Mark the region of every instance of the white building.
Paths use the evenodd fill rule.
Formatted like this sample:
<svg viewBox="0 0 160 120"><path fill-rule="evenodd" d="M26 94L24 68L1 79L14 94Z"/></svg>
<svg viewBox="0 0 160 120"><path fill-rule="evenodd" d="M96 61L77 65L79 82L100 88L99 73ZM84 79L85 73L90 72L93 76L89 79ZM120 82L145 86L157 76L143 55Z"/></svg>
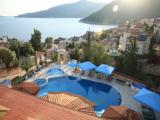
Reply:
<svg viewBox="0 0 160 120"><path fill-rule="evenodd" d="M142 40L136 40L137 45L138 49L137 54L140 55L144 55L149 53L149 49L151 37L145 37L147 38L143 41L144 40L140 41Z"/></svg>
<svg viewBox="0 0 160 120"><path fill-rule="evenodd" d="M62 49L66 50L67 45L65 41L60 41L59 44L59 49Z"/></svg>
<svg viewBox="0 0 160 120"><path fill-rule="evenodd" d="M59 47L60 46L56 44L52 44L52 45L51 49L56 52L58 51Z"/></svg>
<svg viewBox="0 0 160 120"><path fill-rule="evenodd" d="M9 43L8 45L8 37L6 36L2 36L4 37L0 38L0 46L7 47L8 47Z"/></svg>
<svg viewBox="0 0 160 120"><path fill-rule="evenodd" d="M119 41L119 50L121 51L125 51L126 50L127 42L129 35L129 33L125 32L124 33L120 38Z"/></svg>
<svg viewBox="0 0 160 120"><path fill-rule="evenodd" d="M126 51L127 49L130 45L130 39L134 39L136 40L137 48L138 48L137 53L139 55L144 55L149 53L149 48L151 37L146 35L147 34L133 35L132 35L129 33L124 32L123 36L120 37L119 44L119 50L122 51Z"/></svg>

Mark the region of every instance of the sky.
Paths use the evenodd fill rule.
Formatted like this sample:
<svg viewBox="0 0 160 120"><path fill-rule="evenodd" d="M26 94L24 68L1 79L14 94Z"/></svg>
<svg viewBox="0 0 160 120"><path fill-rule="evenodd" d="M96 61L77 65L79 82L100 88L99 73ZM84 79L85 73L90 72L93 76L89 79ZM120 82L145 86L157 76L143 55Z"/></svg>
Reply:
<svg viewBox="0 0 160 120"><path fill-rule="evenodd" d="M25 13L34 12L41 10L44 10L54 6L60 5L62 4L76 2L80 0L0 0L0 16L14 16ZM110 0L88 0L91 1L98 2L102 2L106 3L112 1Z"/></svg>

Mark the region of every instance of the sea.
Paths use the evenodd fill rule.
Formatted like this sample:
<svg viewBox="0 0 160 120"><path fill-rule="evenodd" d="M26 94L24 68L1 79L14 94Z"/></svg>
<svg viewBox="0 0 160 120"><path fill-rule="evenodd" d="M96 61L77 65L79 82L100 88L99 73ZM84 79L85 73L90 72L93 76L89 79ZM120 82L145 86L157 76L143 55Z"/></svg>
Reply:
<svg viewBox="0 0 160 120"><path fill-rule="evenodd" d="M79 22L80 18L26 18L8 17L0 17L0 37L7 36L10 38L17 38L18 40L27 41L31 39L31 34L33 34L33 30L36 29L38 29L41 33L42 37L42 41L44 41L46 37L52 37L55 39L59 37L68 38L76 36L81 36L85 34L87 30L98 32L116 27L116 25L103 25L87 24Z"/></svg>

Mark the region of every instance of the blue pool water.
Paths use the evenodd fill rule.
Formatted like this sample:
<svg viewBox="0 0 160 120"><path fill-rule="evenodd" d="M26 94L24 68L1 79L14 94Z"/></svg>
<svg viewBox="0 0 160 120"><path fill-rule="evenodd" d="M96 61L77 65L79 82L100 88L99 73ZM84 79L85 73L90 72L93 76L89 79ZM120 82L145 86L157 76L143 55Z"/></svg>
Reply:
<svg viewBox="0 0 160 120"><path fill-rule="evenodd" d="M41 87L42 86L46 83L46 80L44 79L38 79L33 82L35 83Z"/></svg>
<svg viewBox="0 0 160 120"><path fill-rule="evenodd" d="M54 68L52 68L50 69L46 72L47 77L48 76L60 75L64 74L64 71L62 69Z"/></svg>
<svg viewBox="0 0 160 120"><path fill-rule="evenodd" d="M96 104L95 109L94 107L96 113L99 113L105 110L108 106L113 105L120 105L121 101L121 96L118 91L109 85L104 84L87 80L83 79L79 80L76 80L79 78L68 76L62 76L64 77L51 78L48 80L48 84L40 88L40 91L38 92L38 96L42 96L47 95L48 92L69 92L71 93L80 95L95 103Z"/></svg>

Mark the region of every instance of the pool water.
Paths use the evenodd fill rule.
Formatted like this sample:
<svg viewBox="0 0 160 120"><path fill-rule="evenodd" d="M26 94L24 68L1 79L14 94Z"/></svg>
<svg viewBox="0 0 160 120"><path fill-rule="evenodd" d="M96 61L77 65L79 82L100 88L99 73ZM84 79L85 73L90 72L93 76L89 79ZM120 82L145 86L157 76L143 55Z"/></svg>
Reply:
<svg viewBox="0 0 160 120"><path fill-rule="evenodd" d="M69 92L71 93L80 95L86 98L96 104L95 108L94 108L96 113L98 114L102 114L102 110L103 111L106 109L111 105L120 105L121 101L121 96L119 92L115 89L112 86L100 83L87 80L83 79L79 80L79 78L68 76L62 76L64 77L51 78L48 80L48 84L40 88L40 91L38 92L38 96L43 96L48 94L48 92ZM77 80L78 78L78 82Z"/></svg>
<svg viewBox="0 0 160 120"><path fill-rule="evenodd" d="M52 68L50 69L46 72L47 77L48 76L60 75L64 74L64 71L62 69L54 68Z"/></svg>
<svg viewBox="0 0 160 120"><path fill-rule="evenodd" d="M41 87L41 86L45 85L46 81L45 79L38 79L33 82L35 83L39 86Z"/></svg>

